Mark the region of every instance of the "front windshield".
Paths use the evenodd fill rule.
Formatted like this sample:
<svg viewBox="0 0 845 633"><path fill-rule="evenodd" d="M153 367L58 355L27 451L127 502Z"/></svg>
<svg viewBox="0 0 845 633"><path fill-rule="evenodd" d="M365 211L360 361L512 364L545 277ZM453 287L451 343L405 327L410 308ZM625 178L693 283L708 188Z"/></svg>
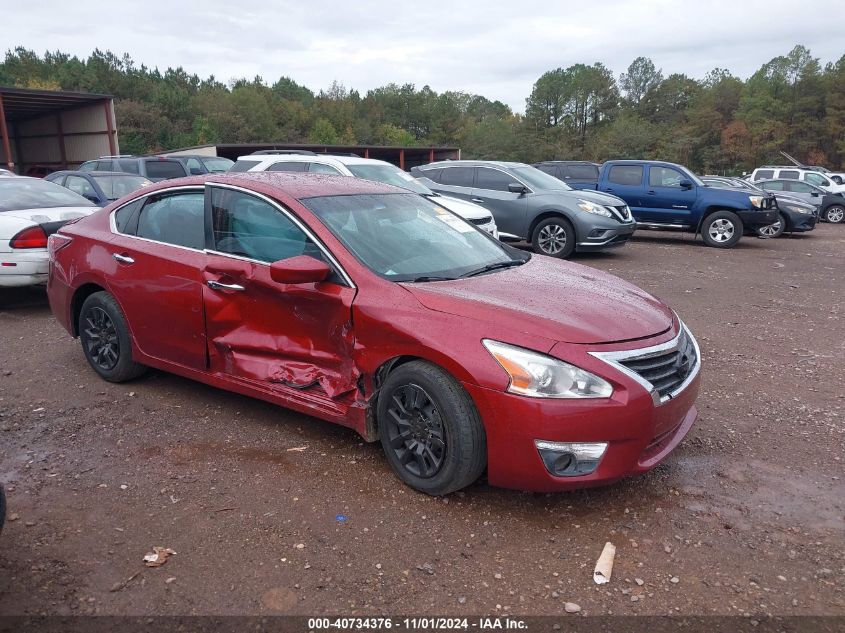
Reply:
<svg viewBox="0 0 845 633"><path fill-rule="evenodd" d="M487 266L502 267L526 262L528 257L513 258L503 245L454 214L418 195L410 194L372 194L368 195L350 195L309 198L302 201L361 263L377 274L391 281L433 281L441 279L453 279L469 273L475 273Z"/></svg>
<svg viewBox="0 0 845 633"><path fill-rule="evenodd" d="M422 195L432 195L433 192L409 174L399 168L392 165L368 164L347 164L346 166L356 177L360 178L384 183L400 187Z"/></svg>
<svg viewBox="0 0 845 633"><path fill-rule="evenodd" d="M88 207L95 206L91 201L63 187L51 182L40 179L13 177L0 180L0 212L29 209L52 208L69 206Z"/></svg>
<svg viewBox="0 0 845 633"><path fill-rule="evenodd" d="M573 189L562 181L542 171L531 166L524 166L511 168L511 172L531 188L537 190L560 190L569 191Z"/></svg>
<svg viewBox="0 0 845 633"><path fill-rule="evenodd" d="M112 175L98 174L94 173L92 176L109 200L116 200L141 188L153 184L146 178L141 176L125 175Z"/></svg>

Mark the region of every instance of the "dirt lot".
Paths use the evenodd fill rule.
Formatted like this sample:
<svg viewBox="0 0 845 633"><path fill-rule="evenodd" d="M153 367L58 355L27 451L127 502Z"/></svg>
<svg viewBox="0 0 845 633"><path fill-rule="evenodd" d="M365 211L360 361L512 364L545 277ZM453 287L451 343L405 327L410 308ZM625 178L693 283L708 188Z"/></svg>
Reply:
<svg viewBox="0 0 845 633"><path fill-rule="evenodd" d="M10 518L0 540L0 614L562 614L565 601L580 604L582 614L845 614L845 505L843 432L845 425L845 227L821 225L812 235L768 241L746 238L736 250L714 251L685 236L641 232L633 243L613 253L578 257L578 261L616 274L662 297L678 310L699 338L706 363L698 424L668 462L649 474L603 489L547 496L494 489L483 483L445 499L427 498L403 486L391 475L377 445L363 445L351 431L156 371L128 385L101 382L87 366L78 345L53 321L42 290L0 294L0 480L7 485ZM618 547L612 583L599 587L592 582L593 564L608 539ZM141 558L157 544L179 552L160 568L145 569Z"/></svg>

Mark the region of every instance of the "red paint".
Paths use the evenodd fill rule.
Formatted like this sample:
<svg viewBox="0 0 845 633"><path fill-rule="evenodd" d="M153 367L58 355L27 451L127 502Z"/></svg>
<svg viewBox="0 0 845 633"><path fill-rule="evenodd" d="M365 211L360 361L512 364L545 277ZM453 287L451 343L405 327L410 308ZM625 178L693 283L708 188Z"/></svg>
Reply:
<svg viewBox="0 0 845 633"><path fill-rule="evenodd" d="M109 227L110 206L60 230L74 239L54 254L48 285L51 309L63 326L73 333L73 293L94 283L114 294L126 315L134 340L133 355L137 361L215 386L258 398L352 428L369 440L377 439L368 421L379 368L397 357L417 357L439 365L462 383L477 407L487 433L489 481L494 485L533 490L557 490L602 484L655 467L681 440L695 420L698 377L677 397L658 408L640 384L587 352L637 349L670 341L678 333L679 323L665 305L639 289L612 276L570 263L537 256L524 266L464 280L418 284L388 282L362 266L298 200L315 196L399 192L396 188L363 180L278 172L230 174L167 181L137 192L138 196L177 186L223 183L243 187L276 200L298 217L337 259L356 287L343 286L324 277L325 265L307 257L291 258L272 265L206 251L184 249L112 233ZM528 398L506 392L508 376L480 343L486 337L546 353L598 374L614 385L613 397L602 400L561 400ZM558 441L605 441L611 444L598 469L591 475L571 478L551 477L543 466L533 440ZM134 265L120 264L113 253L134 258ZM211 290L208 281L227 284L235 289Z"/></svg>

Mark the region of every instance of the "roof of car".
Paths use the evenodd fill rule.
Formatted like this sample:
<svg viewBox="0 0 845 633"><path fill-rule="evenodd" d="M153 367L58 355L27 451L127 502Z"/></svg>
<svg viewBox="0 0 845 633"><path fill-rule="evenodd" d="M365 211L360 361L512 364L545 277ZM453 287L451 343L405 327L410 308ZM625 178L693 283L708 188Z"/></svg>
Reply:
<svg viewBox="0 0 845 633"><path fill-rule="evenodd" d="M271 164L281 162L317 162L336 163L345 165L362 164L392 164L381 160L351 156L343 156L328 154L252 154L240 156L238 160L245 160Z"/></svg>
<svg viewBox="0 0 845 633"><path fill-rule="evenodd" d="M409 190L389 185L353 177L299 172L226 172L222 173L166 180L143 190L147 192L178 186L193 185L202 185L208 183L217 183L248 187L265 194L281 193L295 199L304 199L314 197L348 195L377 194L409 194Z"/></svg>
<svg viewBox="0 0 845 633"><path fill-rule="evenodd" d="M132 176L146 179L146 177L138 174L116 171L92 171L70 170L61 170L49 174L50 176L59 175L73 175L97 177L106 176Z"/></svg>
<svg viewBox="0 0 845 633"><path fill-rule="evenodd" d="M421 169L451 167L460 166L467 167L494 166L502 168L513 168L531 166L526 163L503 161L481 160L470 160L457 160L439 161L420 166Z"/></svg>

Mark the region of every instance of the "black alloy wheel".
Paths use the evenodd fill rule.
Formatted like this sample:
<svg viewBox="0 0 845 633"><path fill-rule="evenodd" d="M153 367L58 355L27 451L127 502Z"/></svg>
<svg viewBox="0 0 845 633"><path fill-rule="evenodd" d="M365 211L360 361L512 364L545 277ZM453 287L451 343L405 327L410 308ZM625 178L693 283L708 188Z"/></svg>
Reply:
<svg viewBox="0 0 845 633"><path fill-rule="evenodd" d="M124 314L114 297L107 292L101 291L92 294L85 299L80 311L78 321L78 331L84 354L92 368L104 379L111 382L125 382L146 372L146 367L134 361L132 357L132 338Z"/></svg>
<svg viewBox="0 0 845 633"><path fill-rule="evenodd" d="M119 361L120 355L120 344L115 326L111 319L104 309L97 307L92 307L85 315L82 325L83 341L85 347L86 355L97 367L106 372L113 370Z"/></svg>
<svg viewBox="0 0 845 633"><path fill-rule="evenodd" d="M437 407L427 392L417 384L407 384L394 391L387 409L388 417L386 428L389 444L397 460L412 474L421 478L430 478L437 474L442 467L446 454L446 436L443 420Z"/></svg>

